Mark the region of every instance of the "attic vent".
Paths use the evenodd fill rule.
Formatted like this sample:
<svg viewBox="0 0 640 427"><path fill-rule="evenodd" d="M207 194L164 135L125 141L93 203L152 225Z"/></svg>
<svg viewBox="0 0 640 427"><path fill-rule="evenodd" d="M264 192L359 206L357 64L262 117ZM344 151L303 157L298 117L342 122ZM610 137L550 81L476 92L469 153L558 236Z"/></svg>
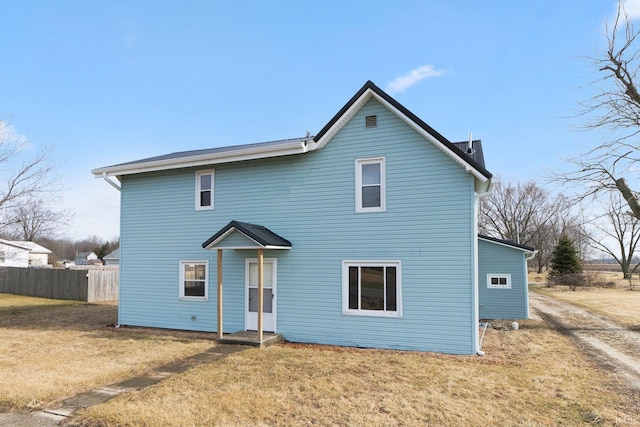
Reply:
<svg viewBox="0 0 640 427"><path fill-rule="evenodd" d="M365 117L365 127L369 128L372 127L376 127L377 125L377 115L370 115Z"/></svg>

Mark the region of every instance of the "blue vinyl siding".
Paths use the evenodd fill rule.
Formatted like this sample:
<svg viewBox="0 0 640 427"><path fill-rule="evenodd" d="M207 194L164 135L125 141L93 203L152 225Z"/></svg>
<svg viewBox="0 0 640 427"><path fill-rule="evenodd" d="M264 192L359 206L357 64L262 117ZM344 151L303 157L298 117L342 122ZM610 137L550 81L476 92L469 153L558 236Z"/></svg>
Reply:
<svg viewBox="0 0 640 427"><path fill-rule="evenodd" d="M277 330L291 341L370 347L422 350L461 354L474 353L477 325L473 319L474 231L474 183L471 175L375 100L370 100L333 138L323 149L302 155L215 165L215 211L194 211L195 168L124 176L122 186L120 324L211 331L216 331L216 251L204 250L200 245L232 219L262 225L292 242L291 250L265 251L265 257L278 258L277 293ZM403 318L381 318L344 315L342 311L342 260L397 260L402 262ZM224 330L229 333L244 329L245 258L255 258L254 250L225 250L223 263L224 301ZM355 213L355 159L385 156L386 168L386 212ZM209 260L209 299L205 302L178 301L179 260ZM378 127L364 128L364 116L377 114Z"/></svg>
<svg viewBox="0 0 640 427"><path fill-rule="evenodd" d="M529 318L528 297L528 288L525 251L483 240L479 240L479 283L480 319L525 319ZM511 289L496 289L487 287L487 274L511 274Z"/></svg>

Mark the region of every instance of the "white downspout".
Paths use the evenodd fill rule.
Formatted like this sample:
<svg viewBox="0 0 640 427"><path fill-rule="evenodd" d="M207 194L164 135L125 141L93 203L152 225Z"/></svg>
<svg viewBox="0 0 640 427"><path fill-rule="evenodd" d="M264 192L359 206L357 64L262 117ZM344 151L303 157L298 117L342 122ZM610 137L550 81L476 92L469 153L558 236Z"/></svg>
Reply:
<svg viewBox="0 0 640 427"><path fill-rule="evenodd" d="M474 265L474 276L473 280L474 284L474 290L473 288L475 302L474 313L475 330L477 335L479 326L480 328L479 317L479 307L480 303L479 298L479 260L478 229L478 222L480 198L490 195L493 191L493 184L490 180L488 187L488 191L484 193L476 194L474 206L474 222L475 220L474 229L474 252L475 256ZM481 348L482 340L484 337L484 332L480 341L476 334L476 354L484 357L485 353ZM486 326L484 331L486 333Z"/></svg>
<svg viewBox="0 0 640 427"><path fill-rule="evenodd" d="M103 172L102 178L108 183L112 186L119 191L121 191L121 187L117 184L111 180L107 174L107 172Z"/></svg>

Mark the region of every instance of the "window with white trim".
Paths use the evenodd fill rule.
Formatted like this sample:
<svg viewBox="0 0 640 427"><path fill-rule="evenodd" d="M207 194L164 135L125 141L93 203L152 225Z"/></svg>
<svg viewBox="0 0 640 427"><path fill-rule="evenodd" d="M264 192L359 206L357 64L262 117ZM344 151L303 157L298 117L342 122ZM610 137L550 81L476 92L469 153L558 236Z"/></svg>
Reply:
<svg viewBox="0 0 640 427"><path fill-rule="evenodd" d="M401 268L400 261L343 261L342 279L343 283L343 314L389 317L401 317L402 313Z"/></svg>
<svg viewBox="0 0 640 427"><path fill-rule="evenodd" d="M214 208L214 170L196 171L196 185L195 206L196 210L209 210Z"/></svg>
<svg viewBox="0 0 640 427"><path fill-rule="evenodd" d="M357 159L355 164L356 168L356 212L382 212L386 210L386 195L385 172L385 157L377 157L379 158Z"/></svg>
<svg viewBox="0 0 640 427"><path fill-rule="evenodd" d="M180 288L179 293L180 299L191 300L208 300L208 261L180 261Z"/></svg>
<svg viewBox="0 0 640 427"><path fill-rule="evenodd" d="M511 289L511 274L487 274L487 288L504 289Z"/></svg>

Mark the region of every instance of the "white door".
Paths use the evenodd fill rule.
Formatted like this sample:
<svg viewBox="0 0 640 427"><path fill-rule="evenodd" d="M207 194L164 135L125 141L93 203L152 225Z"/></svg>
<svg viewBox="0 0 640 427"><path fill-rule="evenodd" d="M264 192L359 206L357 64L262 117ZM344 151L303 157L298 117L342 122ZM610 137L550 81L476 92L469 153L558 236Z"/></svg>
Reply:
<svg viewBox="0 0 640 427"><path fill-rule="evenodd" d="M263 331L276 332L276 290L277 266L276 259L270 258L265 258L263 264L264 271L263 276ZM245 330L258 330L258 259L246 259L245 272L246 290L245 297L246 305Z"/></svg>

